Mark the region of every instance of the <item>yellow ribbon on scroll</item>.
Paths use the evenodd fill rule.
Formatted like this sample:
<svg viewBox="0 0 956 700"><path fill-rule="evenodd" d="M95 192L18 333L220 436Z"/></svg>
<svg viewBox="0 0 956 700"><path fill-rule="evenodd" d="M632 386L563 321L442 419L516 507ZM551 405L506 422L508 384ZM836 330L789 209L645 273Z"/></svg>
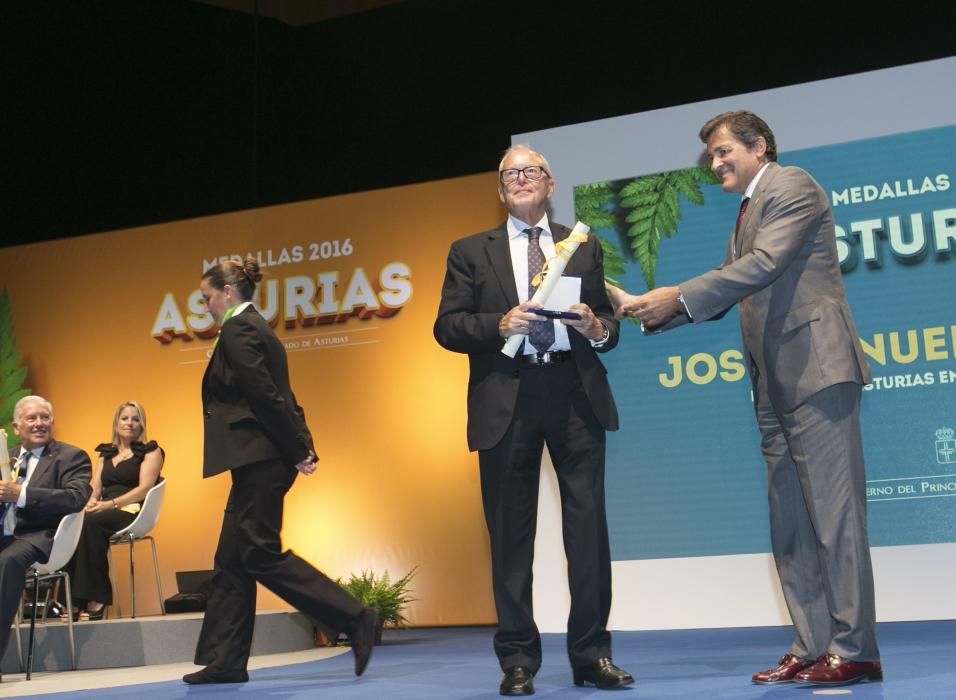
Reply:
<svg viewBox="0 0 956 700"><path fill-rule="evenodd" d="M554 288L557 284L573 254L581 244L587 241L590 227L578 220L569 236L555 245L556 251L555 256L548 260L543 267L541 272L532 280L532 284L536 289L531 301L544 305ZM519 334L508 337L501 351L509 357L514 357L527 335Z"/></svg>

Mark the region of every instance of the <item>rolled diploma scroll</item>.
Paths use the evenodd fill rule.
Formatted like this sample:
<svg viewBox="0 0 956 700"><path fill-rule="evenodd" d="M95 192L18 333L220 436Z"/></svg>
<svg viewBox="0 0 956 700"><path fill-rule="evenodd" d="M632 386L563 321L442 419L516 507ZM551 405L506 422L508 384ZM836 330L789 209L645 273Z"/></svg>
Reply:
<svg viewBox="0 0 956 700"><path fill-rule="evenodd" d="M556 253L554 257L547 261L545 277L537 288L534 295L530 301L544 305L563 273L571 257L581 243L586 242L590 227L582 222L577 221L569 236L555 245ZM502 348L501 352L509 357L514 357L527 335L518 334L509 337Z"/></svg>
<svg viewBox="0 0 956 700"><path fill-rule="evenodd" d="M7 443L7 436L5 430L0 429L0 478L7 481L11 480L12 473L9 462L9 457Z"/></svg>

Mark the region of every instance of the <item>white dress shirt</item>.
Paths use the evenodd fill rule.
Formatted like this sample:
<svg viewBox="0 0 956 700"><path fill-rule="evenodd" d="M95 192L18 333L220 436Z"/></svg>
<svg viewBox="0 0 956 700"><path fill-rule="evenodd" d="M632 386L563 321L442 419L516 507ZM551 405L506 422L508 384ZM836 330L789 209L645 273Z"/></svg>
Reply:
<svg viewBox="0 0 956 700"><path fill-rule="evenodd" d="M43 447L28 451L31 456L28 461L26 470L18 498L15 504L16 509L25 507L27 499L27 486L32 475L38 463L40 453L42 455ZM18 458L20 472L23 473L23 465L22 461L28 450L22 450L21 454ZM6 524L3 522L3 535L12 535L14 532L7 532Z"/></svg>
<svg viewBox="0 0 956 700"><path fill-rule="evenodd" d="M511 256L519 303L527 302L530 298L528 291L528 237L523 230L536 226L542 229L539 239L540 246L546 260L553 258L557 253L546 213L537 223L531 224L526 223L509 214L506 226L509 238ZM548 351L570 351L567 326L557 321L551 321L555 328L555 340ZM524 354L534 354L538 351L527 341L524 345Z"/></svg>

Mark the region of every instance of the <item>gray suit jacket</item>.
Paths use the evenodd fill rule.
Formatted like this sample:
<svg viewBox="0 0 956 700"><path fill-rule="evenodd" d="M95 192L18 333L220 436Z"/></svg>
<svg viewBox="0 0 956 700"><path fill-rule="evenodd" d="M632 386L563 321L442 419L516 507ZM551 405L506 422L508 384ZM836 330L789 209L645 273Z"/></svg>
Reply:
<svg viewBox="0 0 956 700"><path fill-rule="evenodd" d="M679 285L689 313L695 323L719 318L738 303L744 351L756 393L758 379L764 380L771 401L779 410L790 411L821 389L840 383L868 384L872 378L846 299L836 247L833 218L826 193L812 177L802 169L770 163L757 184L736 239L740 255L734 256L734 237L729 241L724 262L720 267ZM683 315L664 326L665 330L688 321Z"/></svg>

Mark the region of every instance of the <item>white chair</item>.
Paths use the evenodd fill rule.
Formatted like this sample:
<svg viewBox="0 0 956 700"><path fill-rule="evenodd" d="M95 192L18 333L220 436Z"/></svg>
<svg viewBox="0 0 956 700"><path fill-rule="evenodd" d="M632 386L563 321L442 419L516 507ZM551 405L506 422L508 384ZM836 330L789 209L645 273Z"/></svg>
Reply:
<svg viewBox="0 0 956 700"><path fill-rule="evenodd" d="M71 560L76 549L84 520L85 510L66 515L61 519L54 537L53 547L48 562L44 564L35 564L27 574L27 580L33 583L33 605L31 619L27 661L25 667L23 663L20 633L20 626L22 622L22 605L17 612L16 642L18 658L26 673L26 679L31 681L35 646L35 630L37 617L39 585L41 581L60 579L64 582L66 606L67 611L72 609L71 591L69 574L61 569ZM76 669L76 659L72 616L68 614L68 637L72 671ZM44 619L52 596L48 593L44 610Z"/></svg>
<svg viewBox="0 0 956 700"><path fill-rule="evenodd" d="M129 575L131 606L131 618L136 619L134 566L134 543L147 539L151 545L159 604L161 614L165 615L164 601L155 542L150 533L158 522L165 492L166 478L160 477L159 481L148 492L140 510L130 525L111 536L108 554L117 617L121 615L119 599L116 593L116 579L111 554L112 547L118 545L129 545Z"/></svg>

